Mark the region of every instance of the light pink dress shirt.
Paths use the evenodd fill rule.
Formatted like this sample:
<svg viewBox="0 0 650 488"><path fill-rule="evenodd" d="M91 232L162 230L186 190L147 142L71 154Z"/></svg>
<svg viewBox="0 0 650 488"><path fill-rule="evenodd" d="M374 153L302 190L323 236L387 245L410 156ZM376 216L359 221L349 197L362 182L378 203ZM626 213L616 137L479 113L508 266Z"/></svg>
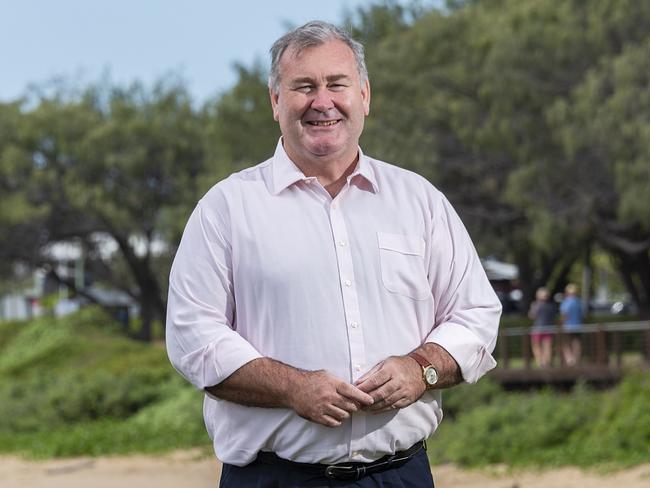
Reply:
<svg viewBox="0 0 650 488"><path fill-rule="evenodd" d="M167 320L167 349L173 366L199 389L217 384L248 362L263 355L306 370L324 369L345 381L353 382L377 363L392 355L404 355L425 342L439 343L457 360L466 382L474 382L497 364L490 353L494 350L501 307L481 265L472 242L456 213L443 195L419 175L360 154L359 164L334 200L314 177L306 177L285 154L280 140L273 158L233 175L214 186L199 202L188 222L171 271ZM405 448L433 434L442 418L441 393L433 389L409 407L387 413L355 413L338 428L327 428L299 417L291 409L247 407L205 395L204 418L219 460L240 466L251 462L259 450L273 451L281 457L301 462L369 461Z"/></svg>

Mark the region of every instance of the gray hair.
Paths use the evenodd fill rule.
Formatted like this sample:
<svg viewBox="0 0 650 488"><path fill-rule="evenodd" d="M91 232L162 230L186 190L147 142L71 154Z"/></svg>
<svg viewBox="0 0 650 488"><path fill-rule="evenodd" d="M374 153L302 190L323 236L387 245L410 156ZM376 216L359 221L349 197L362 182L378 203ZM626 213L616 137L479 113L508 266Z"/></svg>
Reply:
<svg viewBox="0 0 650 488"><path fill-rule="evenodd" d="M293 47L297 54L306 48L320 45L332 40L339 40L345 43L352 51L355 59L361 84L367 82L368 76L364 55L364 48L362 44L355 40L345 31L329 23L321 21L312 21L287 33L276 41L270 49L271 59L271 69L269 77L269 86L276 94L279 89L280 80L279 65L281 57L288 48Z"/></svg>

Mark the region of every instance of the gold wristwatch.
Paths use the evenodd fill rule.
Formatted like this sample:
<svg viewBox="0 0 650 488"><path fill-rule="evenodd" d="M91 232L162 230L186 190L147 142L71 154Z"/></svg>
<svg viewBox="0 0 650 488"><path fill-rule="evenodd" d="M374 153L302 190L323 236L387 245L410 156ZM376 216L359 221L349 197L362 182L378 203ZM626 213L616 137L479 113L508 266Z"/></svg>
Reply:
<svg viewBox="0 0 650 488"><path fill-rule="evenodd" d="M422 369L422 378L424 382L427 389L431 389L434 388L438 381L438 374L436 370L430 362L420 354L412 352L407 355L409 356L418 362Z"/></svg>

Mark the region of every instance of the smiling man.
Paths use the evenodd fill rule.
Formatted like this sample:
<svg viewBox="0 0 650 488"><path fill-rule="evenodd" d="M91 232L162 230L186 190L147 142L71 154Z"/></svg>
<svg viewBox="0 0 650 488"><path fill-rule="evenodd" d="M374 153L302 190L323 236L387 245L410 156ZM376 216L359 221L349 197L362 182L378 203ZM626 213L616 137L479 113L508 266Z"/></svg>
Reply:
<svg viewBox="0 0 650 488"><path fill-rule="evenodd" d="M369 113L370 89L367 74L358 72L354 55L347 43L340 40L332 40L319 45L301 49L297 46L290 46L284 52L272 77L270 94L274 117L280 124L284 141L284 149L289 158L308 176L324 177L328 179L327 184L342 181L354 168L358 150L358 141L363 129L364 119ZM339 192L330 190L332 196ZM282 81L278 73L282 71Z"/></svg>
<svg viewBox="0 0 650 488"><path fill-rule="evenodd" d="M487 279L466 230L444 196L420 176L365 155L357 145L370 107L370 86L361 45L335 26L313 21L284 35L271 48L272 65L269 81L271 104L282 133L274 155L263 163L233 175L213 187L198 204L188 222L172 268L168 301L167 346L171 362L184 377L206 392L203 415L217 455L223 464L221 487L434 486L423 442L434 432L442 418L441 389L464 381L473 383L497 364L491 355L496 339L501 306Z"/></svg>

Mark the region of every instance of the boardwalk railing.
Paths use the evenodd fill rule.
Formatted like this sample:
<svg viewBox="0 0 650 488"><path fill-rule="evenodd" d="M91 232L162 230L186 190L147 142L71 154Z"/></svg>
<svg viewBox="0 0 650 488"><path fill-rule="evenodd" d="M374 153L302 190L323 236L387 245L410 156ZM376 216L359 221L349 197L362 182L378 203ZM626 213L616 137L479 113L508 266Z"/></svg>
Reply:
<svg viewBox="0 0 650 488"><path fill-rule="evenodd" d="M535 333L551 334L552 338L552 359L550 367L541 368L534 364L531 343L532 327L501 328L495 354L499 364L492 376L504 383L520 384L524 386L528 383L540 383L569 382L583 379L596 381L613 382L619 379L625 366L650 367L650 321L614 322L582 325L579 334L582 346L582 355L578 365L569 366L565 363L562 353L562 348L571 338L558 326L535 327Z"/></svg>

